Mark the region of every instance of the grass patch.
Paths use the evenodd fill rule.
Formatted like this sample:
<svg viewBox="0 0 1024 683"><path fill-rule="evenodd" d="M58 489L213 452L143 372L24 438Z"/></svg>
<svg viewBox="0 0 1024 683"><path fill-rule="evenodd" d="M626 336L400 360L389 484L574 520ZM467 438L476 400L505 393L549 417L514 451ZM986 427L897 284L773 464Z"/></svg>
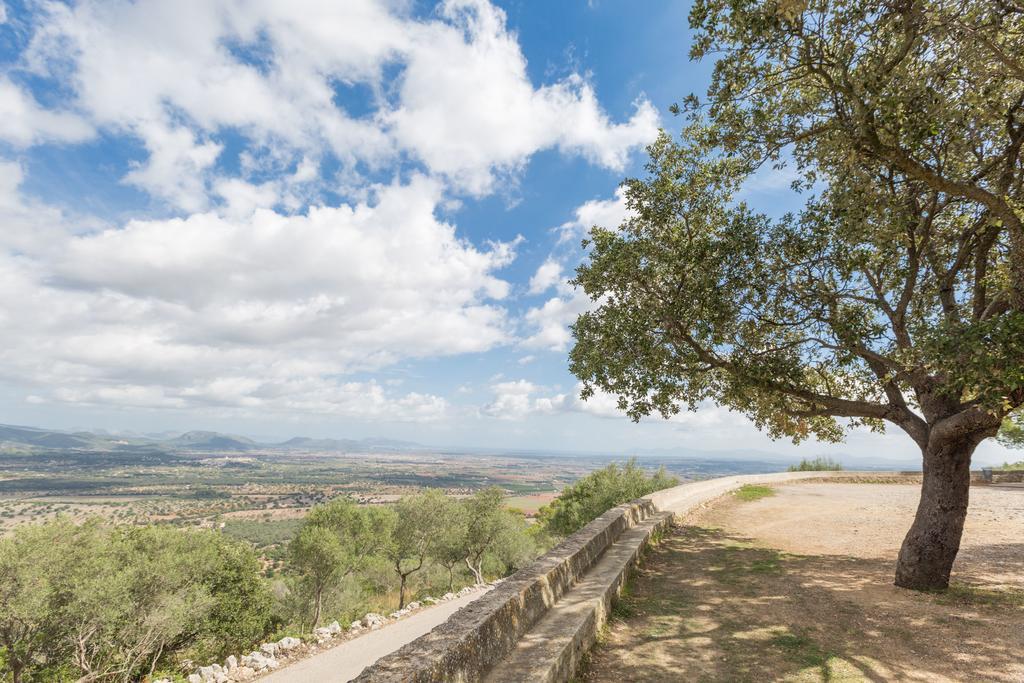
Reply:
<svg viewBox="0 0 1024 683"><path fill-rule="evenodd" d="M820 670L823 680L831 680L832 674L829 661L833 656L822 649L820 645L807 636L787 632L778 634L772 638L771 645L783 651L788 659L802 666L816 668Z"/></svg>
<svg viewBox="0 0 1024 683"><path fill-rule="evenodd" d="M773 495L775 492L773 488L768 486L762 485L746 484L735 491L734 495L740 500L749 502Z"/></svg>
<svg viewBox="0 0 1024 683"><path fill-rule="evenodd" d="M1012 607L1024 607L1024 590L1016 589L990 589L968 584L954 582L944 591L935 593L938 604L961 606Z"/></svg>

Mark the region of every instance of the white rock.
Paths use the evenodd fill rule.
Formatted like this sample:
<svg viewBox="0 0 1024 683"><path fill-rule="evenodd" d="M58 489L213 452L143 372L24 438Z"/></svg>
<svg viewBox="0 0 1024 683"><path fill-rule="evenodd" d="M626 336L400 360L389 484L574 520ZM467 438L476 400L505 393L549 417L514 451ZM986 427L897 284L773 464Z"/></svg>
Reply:
<svg viewBox="0 0 1024 683"><path fill-rule="evenodd" d="M342 629L338 621L333 621L326 627L331 633L335 634L340 633Z"/></svg>
<svg viewBox="0 0 1024 683"><path fill-rule="evenodd" d="M188 683L203 683L203 679L199 674L193 673L188 676L187 679Z"/></svg>
<svg viewBox="0 0 1024 683"><path fill-rule="evenodd" d="M247 666L240 666L232 672L232 678L237 681L247 681L256 676L256 671L252 668Z"/></svg>
<svg viewBox="0 0 1024 683"><path fill-rule="evenodd" d="M439 599L432 596L425 598L424 601L426 604L433 605L439 603L440 601Z"/></svg>
<svg viewBox="0 0 1024 683"><path fill-rule="evenodd" d="M351 623L349 628L352 630L360 630L363 628L363 624L360 620L356 620Z"/></svg>
<svg viewBox="0 0 1024 683"><path fill-rule="evenodd" d="M422 603L418 601L413 601L407 605L406 609L410 611L416 610L422 607Z"/></svg>
<svg viewBox="0 0 1024 683"><path fill-rule="evenodd" d="M196 671L199 676L204 683L214 680L215 669L211 666L202 666Z"/></svg>
<svg viewBox="0 0 1024 683"><path fill-rule="evenodd" d="M226 670L230 672L235 670L238 666L238 661L235 655L229 655L226 660L225 665Z"/></svg>
<svg viewBox="0 0 1024 683"><path fill-rule="evenodd" d="M215 672L213 679L214 683L228 683L230 679L226 673L222 671L218 672Z"/></svg>
<svg viewBox="0 0 1024 683"><path fill-rule="evenodd" d="M260 651L261 651L270 657L274 657L276 653L277 647L276 643L264 643L260 645Z"/></svg>
<svg viewBox="0 0 1024 683"><path fill-rule="evenodd" d="M272 666L277 666L276 660L262 652L254 652L242 658L243 665L250 667L257 671L261 671L268 668L272 668Z"/></svg>
<svg viewBox="0 0 1024 683"><path fill-rule="evenodd" d="M276 643L276 651L289 651L301 645L301 640L294 637L284 637Z"/></svg>
<svg viewBox="0 0 1024 683"><path fill-rule="evenodd" d="M399 612L397 611L392 613L387 617L390 619L397 619L404 615L404 612Z"/></svg>
<svg viewBox="0 0 1024 683"><path fill-rule="evenodd" d="M386 618L379 614L373 613L369 613L365 615L363 620L369 628L374 629L378 628L386 623Z"/></svg>
<svg viewBox="0 0 1024 683"><path fill-rule="evenodd" d="M449 592L442 597L443 602L444 601L449 601L458 597L455 593Z"/></svg>

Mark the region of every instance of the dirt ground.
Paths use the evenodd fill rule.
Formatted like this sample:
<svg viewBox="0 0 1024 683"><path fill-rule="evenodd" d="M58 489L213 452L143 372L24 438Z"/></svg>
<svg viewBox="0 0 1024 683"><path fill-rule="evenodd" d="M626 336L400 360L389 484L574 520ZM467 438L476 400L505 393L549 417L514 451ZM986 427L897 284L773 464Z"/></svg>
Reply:
<svg viewBox="0 0 1024 683"><path fill-rule="evenodd" d="M916 507L918 487L894 484L826 484L777 486L775 495L746 503L730 495L693 514L652 549L614 614L610 627L593 654L582 678L588 681L1009 681L1024 682L1024 488L975 487L961 553L955 566L952 589L946 594L920 594L892 586L893 561Z"/></svg>

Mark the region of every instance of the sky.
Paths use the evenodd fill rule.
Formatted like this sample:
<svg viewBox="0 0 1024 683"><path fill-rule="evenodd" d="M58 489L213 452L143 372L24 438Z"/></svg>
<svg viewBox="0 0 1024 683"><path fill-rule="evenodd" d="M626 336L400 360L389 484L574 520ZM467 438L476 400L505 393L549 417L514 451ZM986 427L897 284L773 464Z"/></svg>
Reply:
<svg viewBox="0 0 1024 683"><path fill-rule="evenodd" d="M265 438L386 436L445 446L628 453L634 450L764 452L916 458L909 438L855 432L841 445L772 443L741 416L712 405L671 419L631 422L618 414L611 396L579 401L579 385L566 368L572 320L593 304L566 282L584 255L579 242L591 225L615 227L626 214L618 183L643 172L644 149L661 128L680 129L668 106L707 86L711 64L688 62L687 3L613 0L408 2L403 0L116 0L68 2L0 0L0 401L0 422L66 428L148 431L212 429ZM745 199L768 212L796 206L784 172L766 171L747 184ZM1001 462L1009 453L986 443L976 459Z"/></svg>

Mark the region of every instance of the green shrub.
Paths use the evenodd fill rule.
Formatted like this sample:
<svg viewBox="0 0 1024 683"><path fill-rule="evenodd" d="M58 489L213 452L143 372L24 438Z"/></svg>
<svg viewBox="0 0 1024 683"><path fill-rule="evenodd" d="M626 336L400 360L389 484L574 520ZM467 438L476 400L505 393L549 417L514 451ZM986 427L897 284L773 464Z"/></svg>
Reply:
<svg viewBox="0 0 1024 683"><path fill-rule="evenodd" d="M819 456L813 459L803 458L799 464L789 466L788 471L794 472L803 471L840 471L844 469L840 462L825 456Z"/></svg>
<svg viewBox="0 0 1024 683"><path fill-rule="evenodd" d="M0 646L15 679L32 680L138 680L154 666L183 657L218 657L256 642L270 627L271 594L260 576L258 559L250 548L213 532L162 527L111 527L94 520L79 525L60 517L43 524L19 527L11 536L0 540Z"/></svg>
<svg viewBox="0 0 1024 683"><path fill-rule="evenodd" d="M609 509L656 491L676 485L679 479L667 474L662 467L652 475L647 475L634 459L630 459L623 467L613 463L602 469L594 471L563 490L555 500L540 509L538 516L540 522L548 533L557 536L564 536L575 532Z"/></svg>

